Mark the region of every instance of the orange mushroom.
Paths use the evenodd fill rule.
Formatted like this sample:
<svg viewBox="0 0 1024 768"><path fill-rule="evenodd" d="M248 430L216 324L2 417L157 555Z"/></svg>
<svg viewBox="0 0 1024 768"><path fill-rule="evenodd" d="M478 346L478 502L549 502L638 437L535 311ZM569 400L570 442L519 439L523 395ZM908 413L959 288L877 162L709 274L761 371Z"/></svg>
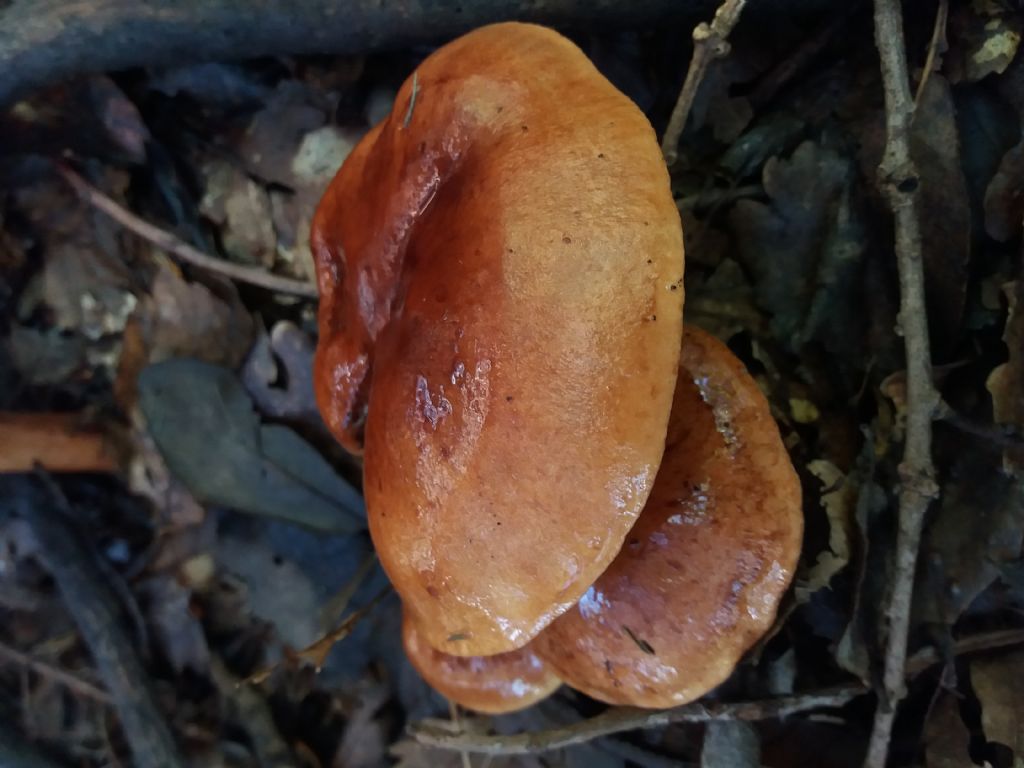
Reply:
<svg viewBox="0 0 1024 768"><path fill-rule="evenodd" d="M651 707L687 702L719 684L770 625L793 573L802 535L800 487L768 408L751 377L724 346L700 331L688 330L680 361L683 257L680 224L655 136L642 114L605 80L574 45L550 30L520 23L477 29L427 58L400 91L392 114L366 136L340 169L318 208L311 233L321 297L315 379L318 401L329 427L348 450L364 453L364 485L371 534L383 565L404 602L403 640L412 663L437 690L469 708L495 713L519 708L547 696L562 680L603 701Z"/></svg>
<svg viewBox="0 0 1024 768"><path fill-rule="evenodd" d="M430 646L416 629L412 619L407 614L403 619L403 644L407 655L413 666L429 684L448 699L468 709L489 714L501 714L525 708L547 697L560 686L561 681L537 655L530 645L510 652L489 656L461 657L443 653Z"/></svg>
<svg viewBox="0 0 1024 768"><path fill-rule="evenodd" d="M533 648L567 684L605 702L646 707L669 707L696 699L726 679L744 653L772 626L780 600L793 575L801 547L803 523L800 485L764 397L739 360L722 344L704 332L687 327L665 453L650 499L619 555L574 608L554 622L533 644Z"/></svg>
<svg viewBox="0 0 1024 768"><path fill-rule="evenodd" d="M329 428L350 451L364 448L364 483L370 531L383 565L428 644L451 655L492 655L521 647L580 598L616 556L649 494L663 451L681 341L683 250L679 218L655 135L643 114L602 76L575 45L551 30L524 24L499 24L474 31L431 54L399 91L393 113L358 144L327 190L314 219L311 237L321 298L315 378L318 402Z"/></svg>

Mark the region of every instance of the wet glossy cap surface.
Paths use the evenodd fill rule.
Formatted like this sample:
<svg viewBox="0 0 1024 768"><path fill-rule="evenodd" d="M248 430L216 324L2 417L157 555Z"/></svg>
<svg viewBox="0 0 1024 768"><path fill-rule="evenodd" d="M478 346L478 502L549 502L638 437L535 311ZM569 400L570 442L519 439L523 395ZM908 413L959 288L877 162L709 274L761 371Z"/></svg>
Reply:
<svg viewBox="0 0 1024 768"><path fill-rule="evenodd" d="M529 646L508 653L484 657L458 657L436 651L425 642L407 615L403 620L403 643L408 657L415 668L429 684L448 699L468 709L490 714L501 714L525 708L545 698L558 688L561 682Z"/></svg>
<svg viewBox="0 0 1024 768"><path fill-rule="evenodd" d="M687 329L664 459L648 503L619 556L572 610L554 622L533 645L565 683L605 702L648 707L669 707L698 698L728 677L741 657L772 625L780 599L793 576L801 546L803 525L800 485L764 397L740 361L722 344L702 331Z"/></svg>
<svg viewBox="0 0 1024 768"><path fill-rule="evenodd" d="M445 46L426 59L398 93L393 113L353 151L326 193L314 220L312 240L321 297L316 373L317 398L327 423L344 444L357 451L365 434L365 490L371 534L386 571L431 646L456 655L488 655L518 648L579 599L615 556L646 500L660 461L677 368L681 330L683 256L680 223L656 138L644 115L599 73L576 46L553 31L531 25L503 24L482 28Z"/></svg>

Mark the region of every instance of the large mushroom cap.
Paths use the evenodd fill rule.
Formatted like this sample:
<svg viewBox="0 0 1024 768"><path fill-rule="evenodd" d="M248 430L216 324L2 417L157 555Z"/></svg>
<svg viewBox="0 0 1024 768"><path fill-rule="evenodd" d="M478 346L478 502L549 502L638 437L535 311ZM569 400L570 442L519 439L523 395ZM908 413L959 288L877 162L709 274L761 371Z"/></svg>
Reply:
<svg viewBox="0 0 1024 768"><path fill-rule="evenodd" d="M318 401L328 424L343 443L357 449L365 426L365 490L370 528L381 562L430 646L455 655L490 655L520 647L579 598L614 558L645 502L661 458L678 361L681 327L683 256L680 223L655 135L641 112L603 77L575 45L551 30L524 24L501 24L479 29L445 46L424 61L399 92L393 113L364 139L345 162L317 210L312 237L321 297L316 373Z"/></svg>
<svg viewBox="0 0 1024 768"><path fill-rule="evenodd" d="M618 557L573 609L554 622L533 645L565 683L605 702L648 707L667 707L693 700L719 684L730 674L741 657L771 626L781 597L790 582L801 548L803 523L799 482L764 398L751 376L724 345L702 332L687 327L664 459L645 509Z"/></svg>
<svg viewBox="0 0 1024 768"><path fill-rule="evenodd" d="M464 657L448 655L435 650L424 640L409 616L403 616L403 643L408 657L415 668L429 684L448 699L468 709L489 714L501 714L525 708L547 697L557 689L561 682L529 646L506 653L483 657Z"/></svg>

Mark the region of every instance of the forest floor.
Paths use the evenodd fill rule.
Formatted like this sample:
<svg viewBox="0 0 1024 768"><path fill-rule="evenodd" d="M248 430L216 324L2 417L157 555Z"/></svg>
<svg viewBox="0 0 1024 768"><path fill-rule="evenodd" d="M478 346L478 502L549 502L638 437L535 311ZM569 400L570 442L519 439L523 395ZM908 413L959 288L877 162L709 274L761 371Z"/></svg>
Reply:
<svg viewBox="0 0 1024 768"><path fill-rule="evenodd" d="M309 220L325 186L360 136L390 111L396 91L432 46L344 56L268 57L90 75L33 91L0 115L0 471L0 630L0 765L140 766L139 749L180 751L193 766L439 767L725 765L700 754L705 739L748 744L751 729L710 729L708 722L754 721L756 753L731 765L859 767L874 737L894 766L1011 768L1024 762L1024 228L1024 18L1009 1L908 3L904 30L912 113L907 138L912 177L878 178L892 119L870 3L843 3L807 16L749 8L699 81L670 172L686 242L686 320L727 341L765 391L803 484L806 530L800 568L772 634L701 707L678 711L665 725L633 712L612 712L615 734L597 733L604 706L566 690L520 714L487 719L454 710L422 682L401 653L399 604L374 560L359 495L360 466L329 438L313 399L311 363L317 335ZM578 26L566 30L609 79L641 107L662 136L690 64L694 22L652 25ZM429 718L451 720L465 750L433 747L411 727ZM920 256L927 313L907 308L913 288L896 257ZM906 695L882 737L874 714L906 679ZM916 491L924 517L920 546L901 524ZM566 727L577 745L548 749L549 729ZM536 734L525 754L503 755L522 731ZM907 209L919 228L919 243L900 241ZM916 588L894 596L901 561ZM908 359L904 341L922 342L925 355ZM927 451L904 451L929 430Z"/></svg>

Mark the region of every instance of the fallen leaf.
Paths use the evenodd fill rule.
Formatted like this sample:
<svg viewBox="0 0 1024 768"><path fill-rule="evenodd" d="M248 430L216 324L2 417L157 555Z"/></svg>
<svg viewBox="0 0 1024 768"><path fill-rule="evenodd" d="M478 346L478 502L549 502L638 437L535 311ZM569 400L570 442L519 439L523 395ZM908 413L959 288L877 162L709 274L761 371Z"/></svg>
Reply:
<svg viewBox="0 0 1024 768"><path fill-rule="evenodd" d="M959 703L956 695L949 693L942 693L939 697L926 722L923 739L925 754L925 768L975 768L975 764L969 755L970 733L959 712Z"/></svg>
<svg viewBox="0 0 1024 768"><path fill-rule="evenodd" d="M990 744L994 742L1011 749L1015 767L1024 764L1024 688L1019 684L1024 677L1024 651L1015 650L1010 652L992 656L972 659L970 663L972 685L981 707L981 719L985 736Z"/></svg>
<svg viewBox="0 0 1024 768"><path fill-rule="evenodd" d="M273 223L271 201L267 190L232 163L219 159L213 159L201 168L204 179L204 193L200 203L200 213L218 226L223 250L233 261L260 265L267 268L273 267L276 256L277 241Z"/></svg>
<svg viewBox="0 0 1024 768"><path fill-rule="evenodd" d="M878 471L873 434L867 434L856 468L858 490L853 517L860 546L851 561L855 569L855 593L849 623L835 647L834 655L841 668L857 676L866 684L871 685L873 660L880 658L880 646L878 628L880 607L889 585L894 539L888 528L880 529L886 522L885 512L890 506L890 499L875 478Z"/></svg>
<svg viewBox="0 0 1024 768"><path fill-rule="evenodd" d="M92 342L122 331L136 304L136 298L131 290L133 277L118 253L111 253L101 245L102 231L110 225L105 220L93 219L71 193L56 186L58 182L41 182L32 187L18 189L16 205L30 217L33 228L41 239L44 261L43 266L23 292L19 303L18 316L25 320L42 306L49 311L53 327L77 333Z"/></svg>
<svg viewBox="0 0 1024 768"><path fill-rule="evenodd" d="M965 302L971 239L971 204L961 158L956 110L948 81L939 74L933 74L929 79L915 114L910 136L911 154L920 175L918 205L921 233L921 250L924 257L927 277L926 289L931 312L929 318L933 328L941 332L940 342L949 346L961 331L961 320Z"/></svg>
<svg viewBox="0 0 1024 768"><path fill-rule="evenodd" d="M794 422L801 424L812 424L818 421L821 415L819 410L813 402L804 398L791 397L789 400L789 409Z"/></svg>
<svg viewBox="0 0 1024 768"><path fill-rule="evenodd" d="M87 78L87 88L92 106L109 138L125 155L132 163L141 164L147 160L146 146L152 137L137 108L111 79L105 76L98 75Z"/></svg>
<svg viewBox="0 0 1024 768"><path fill-rule="evenodd" d="M920 586L915 590L915 619L941 626L951 626L965 609L1000 575L1000 564L1018 559L1024 542L1024 484L1002 472L998 460L998 449L986 440L965 435L958 438L955 463L945 480L941 499L934 509L934 517L922 538Z"/></svg>
<svg viewBox="0 0 1024 768"><path fill-rule="evenodd" d="M754 174L772 158L789 151L799 143L806 130L806 122L792 115L776 113L758 121L737 139L723 154L719 162L720 168L734 180L744 179Z"/></svg>
<svg viewBox="0 0 1024 768"><path fill-rule="evenodd" d="M172 471L199 500L253 513L273 517L328 532L351 533L365 528L362 500L358 492L338 476L315 449L287 427L261 424L244 389L230 370L192 359L178 358L147 366L139 376L139 402L150 433Z"/></svg>
<svg viewBox="0 0 1024 768"><path fill-rule="evenodd" d="M277 268L282 272L301 279L312 279L314 271L312 257L308 244L310 223L317 204L326 186L365 130L341 128L328 122L326 106L315 92L299 83L292 81L280 84L261 111L253 117L238 148L248 171L262 182L274 185L268 192L271 214L268 220L273 225L276 236Z"/></svg>
<svg viewBox="0 0 1024 768"><path fill-rule="evenodd" d="M145 616L154 636L176 673L180 675L187 669L207 677L210 670L210 651L200 623L190 609L191 592L167 574L162 574L139 583L138 588L146 601Z"/></svg>
<svg viewBox="0 0 1024 768"><path fill-rule="evenodd" d="M15 324L5 342L13 364L23 380L31 385L54 385L63 382L86 363L86 340L77 335L64 333L59 329L42 330Z"/></svg>
<svg viewBox="0 0 1024 768"><path fill-rule="evenodd" d="M701 768L760 768L760 742L756 726L752 723L740 721L712 721L706 726L700 762Z"/></svg>
<svg viewBox="0 0 1024 768"><path fill-rule="evenodd" d="M132 415L133 424L130 430L129 439L133 448L128 464L128 485L132 492L150 500L159 512L163 522L173 528L185 528L198 525L205 519L205 510L179 479L172 474L151 435L145 430L142 418L138 416L136 408Z"/></svg>
<svg viewBox="0 0 1024 768"><path fill-rule="evenodd" d="M950 53L949 67L955 81L975 82L989 75L1003 73L1014 60L1021 40L1022 23L1017 13L1007 5L997 0L973 0L973 2L954 5L951 11L950 26L955 43Z"/></svg>
<svg viewBox="0 0 1024 768"><path fill-rule="evenodd" d="M753 107L747 97L731 95L730 91L738 80L749 77L751 73L743 68L734 66L729 58L719 66L710 68L700 86L700 91L691 111L689 130L697 130L707 121L710 125L714 139L729 146L740 136L750 123L754 115Z"/></svg>
<svg viewBox="0 0 1024 768"><path fill-rule="evenodd" d="M985 214L985 228L990 237L1002 242L1006 242L1020 235L1024 221L1024 196L1024 139L1004 154L995 175L986 189L984 202Z"/></svg>
<svg viewBox="0 0 1024 768"><path fill-rule="evenodd" d="M233 726L243 729L247 736L260 768L290 768L295 765L295 760L281 736L272 715L268 699L251 686L241 685L241 681L231 674L223 662L215 658L213 662L211 678L218 689L226 707L226 717Z"/></svg>
<svg viewBox="0 0 1024 768"><path fill-rule="evenodd" d="M866 243L858 213L852 202L852 161L815 143L803 142L788 160L774 157L764 165L763 182L769 203L741 199L733 208L731 220L744 266L752 277L758 304L771 314L771 324L777 338L795 353L812 339L820 340L839 360L859 361L863 332L863 316L857 287Z"/></svg>
<svg viewBox="0 0 1024 768"><path fill-rule="evenodd" d="M299 564L277 554L265 540L238 536L228 532L220 537L217 544L216 557L220 569L238 579L244 586L244 604L249 613L273 625L281 642L292 648L303 648L314 642L319 636L318 610L320 602L315 585Z"/></svg>
<svg viewBox="0 0 1024 768"><path fill-rule="evenodd" d="M387 745L386 726L379 714L380 710L390 697L390 692L387 686L367 680L356 689L357 703L353 711L349 713L333 763L336 768L372 768L384 764Z"/></svg>
<svg viewBox="0 0 1024 768"><path fill-rule="evenodd" d="M36 90L0 117L0 155L13 155L23 153L54 157L64 153L84 156L121 165L145 163L150 134L137 108L111 79L103 75L90 75L49 87Z"/></svg>
<svg viewBox="0 0 1024 768"><path fill-rule="evenodd" d="M175 357L192 357L209 363L236 368L250 351L254 328L251 316L241 303L233 285L225 284L225 299L216 295L203 283L186 281L174 267L163 263L154 277L149 294L143 297L125 329L124 348L115 385L115 393L123 410L130 412L135 402L135 388L139 374L146 365Z"/></svg>
<svg viewBox="0 0 1024 768"><path fill-rule="evenodd" d="M851 545L854 510L857 502L858 489L855 478L847 478L833 463L819 459L808 462L807 469L821 481L821 504L827 516L829 527L829 537L828 548L819 554L815 563L799 580L796 589L798 599L806 600L811 593L828 586L834 576L849 564L852 553Z"/></svg>
<svg viewBox="0 0 1024 768"><path fill-rule="evenodd" d="M740 264L730 258L724 258L703 282L698 282L696 270L687 270L685 317L686 322L692 322L723 340L727 340L741 331L748 331L756 335L763 335L767 327L766 319L754 302L753 289Z"/></svg>
<svg viewBox="0 0 1024 768"><path fill-rule="evenodd" d="M279 321L268 334L260 333L240 372L243 384L264 415L276 419L307 424L320 428L324 428L316 402L312 376L315 347L311 339L294 324L287 321Z"/></svg>
<svg viewBox="0 0 1024 768"><path fill-rule="evenodd" d="M994 421L999 424L1015 427L1018 435L1024 435L1024 279L1006 284L1003 289L1008 301L1008 314L1003 339L1008 349L1009 358L1007 362L996 367L989 376L986 385L992 397ZM1007 471L1024 473L1024 447L1017 445L1007 447L1004 453L1004 465Z"/></svg>

